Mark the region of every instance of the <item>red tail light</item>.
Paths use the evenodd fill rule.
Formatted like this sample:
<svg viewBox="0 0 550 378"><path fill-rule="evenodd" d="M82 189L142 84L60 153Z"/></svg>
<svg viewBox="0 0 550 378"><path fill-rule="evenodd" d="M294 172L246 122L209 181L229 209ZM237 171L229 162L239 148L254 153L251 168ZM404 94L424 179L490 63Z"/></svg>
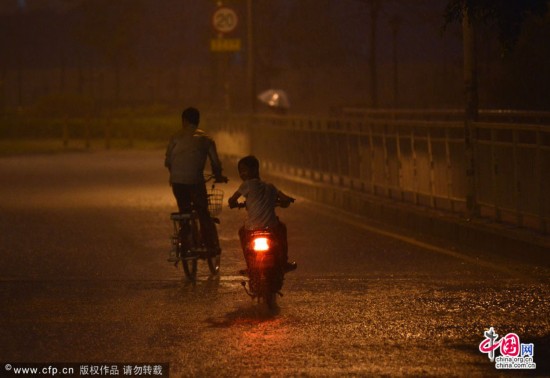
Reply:
<svg viewBox="0 0 550 378"><path fill-rule="evenodd" d="M264 237L257 237L252 240L252 249L256 252L265 252L269 250L270 246L270 242L268 238Z"/></svg>

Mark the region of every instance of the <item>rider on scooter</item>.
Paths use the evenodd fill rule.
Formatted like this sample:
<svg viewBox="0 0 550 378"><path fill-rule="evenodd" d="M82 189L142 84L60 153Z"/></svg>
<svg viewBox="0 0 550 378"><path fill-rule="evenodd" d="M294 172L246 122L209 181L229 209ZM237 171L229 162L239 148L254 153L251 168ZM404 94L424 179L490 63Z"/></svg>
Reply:
<svg viewBox="0 0 550 378"><path fill-rule="evenodd" d="M247 218L244 225L239 231L239 235L243 252L245 249L252 230L259 229L270 228L279 242L282 248L282 258L285 265L284 270L288 272L296 269L298 265L294 262L288 263L288 255L287 232L286 225L279 220L275 213L275 207L277 204L284 208L288 207L295 200L288 196L271 184L260 179L259 172L259 160L254 156L250 155L241 159L238 163L238 169L240 177L243 181L239 188L228 200L230 209L238 206L238 199L242 196L246 198Z"/></svg>

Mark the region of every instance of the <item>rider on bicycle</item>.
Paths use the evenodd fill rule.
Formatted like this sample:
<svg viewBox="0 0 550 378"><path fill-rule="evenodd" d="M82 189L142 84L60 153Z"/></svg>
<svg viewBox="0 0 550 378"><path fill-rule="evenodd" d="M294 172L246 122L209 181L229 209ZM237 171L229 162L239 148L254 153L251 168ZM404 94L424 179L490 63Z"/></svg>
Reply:
<svg viewBox="0 0 550 378"><path fill-rule="evenodd" d="M226 182L227 178L222 175L222 165L218 156L214 140L198 128L200 120L200 113L196 108L190 107L183 111L181 118L182 126L181 130L171 137L166 152L165 165L170 173L170 184L180 212L189 212L193 206L198 214L203 238L208 249L212 251L219 248L216 241L213 221L209 213L206 187L203 173L207 157L210 159L212 171L215 177L215 182Z"/></svg>

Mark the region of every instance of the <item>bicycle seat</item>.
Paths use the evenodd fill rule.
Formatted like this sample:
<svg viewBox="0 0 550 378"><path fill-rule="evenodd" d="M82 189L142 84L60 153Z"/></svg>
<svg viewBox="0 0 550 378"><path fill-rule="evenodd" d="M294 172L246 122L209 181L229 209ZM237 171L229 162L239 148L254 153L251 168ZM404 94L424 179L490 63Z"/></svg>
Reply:
<svg viewBox="0 0 550 378"><path fill-rule="evenodd" d="M175 213L171 213L170 217L172 221L173 220L184 220L192 218L190 213L181 213L177 212Z"/></svg>

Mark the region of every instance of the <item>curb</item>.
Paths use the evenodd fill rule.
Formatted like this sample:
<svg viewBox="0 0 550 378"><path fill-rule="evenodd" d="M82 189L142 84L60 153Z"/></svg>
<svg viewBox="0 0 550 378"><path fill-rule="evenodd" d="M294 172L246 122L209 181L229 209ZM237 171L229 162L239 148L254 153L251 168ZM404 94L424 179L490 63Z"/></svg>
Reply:
<svg viewBox="0 0 550 378"><path fill-rule="evenodd" d="M346 212L372 220L407 233L413 233L418 238L426 237L440 239L458 246L491 252L498 255L521 260L527 257L537 264L550 267L550 237L529 230L502 224L492 223L482 219L468 220L464 218L428 208L420 207L404 202L398 202L349 189L311 181L276 172L263 173L284 191L298 195L313 201L336 207Z"/></svg>

